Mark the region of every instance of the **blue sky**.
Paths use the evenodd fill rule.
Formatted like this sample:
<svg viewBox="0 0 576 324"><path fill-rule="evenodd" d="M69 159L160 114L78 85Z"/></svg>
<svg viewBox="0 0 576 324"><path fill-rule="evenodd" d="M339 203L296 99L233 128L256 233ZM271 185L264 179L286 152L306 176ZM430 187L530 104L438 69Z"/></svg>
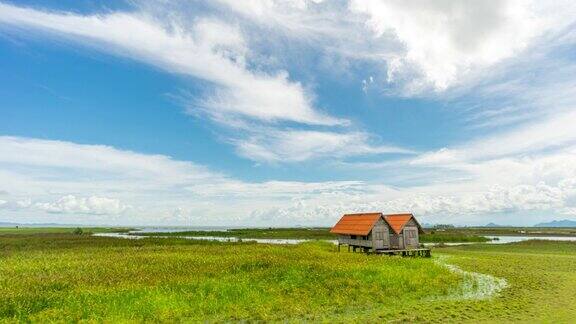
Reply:
<svg viewBox="0 0 576 324"><path fill-rule="evenodd" d="M0 11L0 221L136 225L330 225L345 211L413 212L426 223L484 224L489 222L522 225L576 216L576 119L574 6L569 1L550 4L526 1L463 2L459 1L272 0L234 1L1 1Z"/></svg>

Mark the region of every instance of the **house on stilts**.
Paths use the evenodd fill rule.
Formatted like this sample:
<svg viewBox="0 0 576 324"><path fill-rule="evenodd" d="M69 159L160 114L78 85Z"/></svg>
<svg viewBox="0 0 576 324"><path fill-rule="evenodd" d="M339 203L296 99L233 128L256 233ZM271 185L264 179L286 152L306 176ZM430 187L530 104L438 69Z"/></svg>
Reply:
<svg viewBox="0 0 576 324"><path fill-rule="evenodd" d="M338 249L342 245L346 245L355 252L357 248L365 252L371 252L391 254L400 254L407 255L422 254L429 257L430 249L420 249L419 235L424 233L423 228L412 214L395 214L385 215L382 213L363 213L359 214L349 214L343 215L336 225L332 228L330 232L338 235Z"/></svg>

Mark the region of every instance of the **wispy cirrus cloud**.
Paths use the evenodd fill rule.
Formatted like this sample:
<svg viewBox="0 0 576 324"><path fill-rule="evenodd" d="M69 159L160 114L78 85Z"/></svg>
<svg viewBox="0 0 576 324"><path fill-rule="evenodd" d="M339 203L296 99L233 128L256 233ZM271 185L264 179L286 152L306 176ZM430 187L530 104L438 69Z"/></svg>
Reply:
<svg viewBox="0 0 576 324"><path fill-rule="evenodd" d="M281 145L264 154L245 154L248 146L254 147L254 137L273 137L280 140L281 134L288 135L282 140L287 141L296 134L307 134L323 141L309 147L312 151L302 151L302 157L315 158L322 145L325 152L331 147L341 149L341 145L330 144L338 137L341 144L348 142L367 149L358 150L351 147L346 149L349 154L358 155L382 152L380 147L370 148L370 144L357 134L344 130L350 124L349 120L331 116L314 105L314 95L299 82L291 80L288 72L281 69L273 71L258 68L260 62L252 62L249 43L238 25L207 16L184 16L192 22L183 22L187 19L175 19L170 15L148 11L94 15L83 15L68 13L50 12L0 3L0 24L11 25L19 29L30 30L42 35L47 35L74 42L106 52L151 64L169 72L193 77L204 81L214 86L199 98L195 97L186 103L188 113L208 117L219 125L234 129L230 134L234 134L228 142L238 144L238 150L244 156L264 162L271 160L265 156L290 154L294 152L279 153ZM281 131L273 126L282 122L293 122L310 126L339 126L345 128L335 132L330 131L321 136L323 129L311 132ZM269 145L258 145L259 150L271 149ZM239 124L257 125L239 128Z"/></svg>
<svg viewBox="0 0 576 324"><path fill-rule="evenodd" d="M521 54L542 36L569 25L575 8L569 1L560 1L553 4L514 0L475 2L464 2L455 0L406 2L394 0L287 1L277 0L257 0L247 3L225 0L217 0L216 3L264 30L273 30L280 37L287 36L318 48L326 56L340 56L352 61L367 61L375 64L385 76L378 78L400 87L402 95L418 95L429 91L440 92L462 84L479 82L477 75L487 71L493 66Z"/></svg>
<svg viewBox="0 0 576 324"><path fill-rule="evenodd" d="M267 121L286 120L309 124L330 125L342 124L344 121L319 112L313 105L310 96L299 83L290 81L285 71L279 71L274 74L248 70L245 54L248 49L242 34L235 26L216 20L195 18L191 26L182 25L175 21L161 21L146 13L114 13L102 15L81 15L69 13L55 13L0 4L0 22L21 28L54 34L108 52L149 63L171 72L188 75L213 83L217 87L213 95L208 95L199 101L199 107L204 108L207 114L216 114L229 113Z"/></svg>
<svg viewBox="0 0 576 324"><path fill-rule="evenodd" d="M300 130L275 130L268 131L263 134L255 134L236 143L237 149L240 154L250 159L257 161L280 162L296 162L327 157L336 158L342 158L360 155L373 155L393 153L404 154L414 154L414 151L399 147L371 144L368 133L354 132L343 133Z"/></svg>

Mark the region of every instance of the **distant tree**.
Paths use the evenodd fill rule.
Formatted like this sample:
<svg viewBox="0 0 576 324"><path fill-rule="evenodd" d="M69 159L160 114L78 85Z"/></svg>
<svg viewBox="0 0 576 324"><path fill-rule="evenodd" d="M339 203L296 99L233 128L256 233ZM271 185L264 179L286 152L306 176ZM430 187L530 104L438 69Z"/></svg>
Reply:
<svg viewBox="0 0 576 324"><path fill-rule="evenodd" d="M84 232L82 228L78 227L73 230L73 234L78 235L82 235Z"/></svg>
<svg viewBox="0 0 576 324"><path fill-rule="evenodd" d="M451 229L455 228L455 226L451 224L437 224L433 227L436 229Z"/></svg>

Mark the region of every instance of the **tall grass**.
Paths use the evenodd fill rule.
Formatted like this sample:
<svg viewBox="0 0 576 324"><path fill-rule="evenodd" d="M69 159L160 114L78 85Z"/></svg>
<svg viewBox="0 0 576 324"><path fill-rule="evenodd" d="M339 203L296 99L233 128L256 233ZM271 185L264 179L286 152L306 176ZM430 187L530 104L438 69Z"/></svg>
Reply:
<svg viewBox="0 0 576 324"><path fill-rule="evenodd" d="M375 322L471 322L572 323L576 309L576 243L563 242L531 241L501 245L469 245L434 250L432 254L449 256L446 261L464 270L486 274L506 280L508 286L494 297L483 299L454 299L469 283L431 259L415 259L336 252L334 246L320 242L287 246L150 238L142 240L127 240L71 234L11 235L0 235L0 321L44 322L53 321L93 321L114 322L137 321L280 321Z"/></svg>
<svg viewBox="0 0 576 324"><path fill-rule="evenodd" d="M55 234L68 233L72 233L80 231L85 234L94 233L104 233L115 232L122 233L127 232L131 230L130 228L112 227L82 227L84 228L76 227L31 227L21 226L17 227L0 227L0 235L11 234L44 234L51 233Z"/></svg>
<svg viewBox="0 0 576 324"><path fill-rule="evenodd" d="M220 321L245 319L260 320L308 319L313 320L332 318L344 312L353 312L368 308L390 308L398 302L417 305L419 300L433 296L446 295L461 282L459 277L428 259L407 259L336 252L333 245L325 243L311 243L294 246L281 246L241 243L198 242L174 239L146 239L137 241L58 234L46 235L17 235L0 237L0 318L33 321L87 320L108 321L143 320L147 321L204 320Z"/></svg>

